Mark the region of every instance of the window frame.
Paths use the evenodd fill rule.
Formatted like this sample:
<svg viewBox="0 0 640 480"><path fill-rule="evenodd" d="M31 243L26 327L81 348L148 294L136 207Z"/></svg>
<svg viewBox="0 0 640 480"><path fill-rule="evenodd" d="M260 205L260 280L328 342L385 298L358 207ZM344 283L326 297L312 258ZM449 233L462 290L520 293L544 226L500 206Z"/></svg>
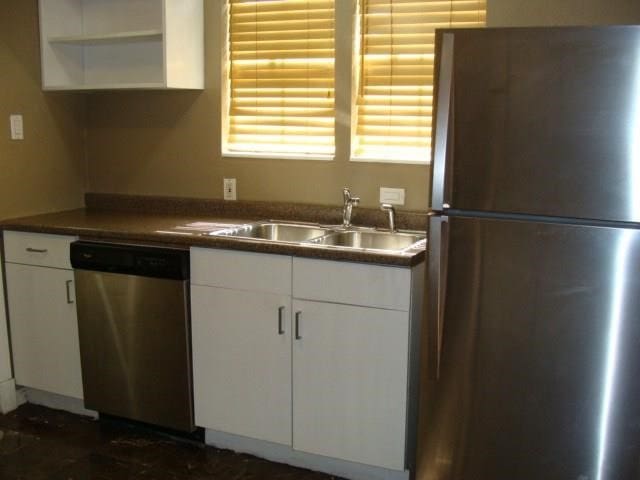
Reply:
<svg viewBox="0 0 640 480"><path fill-rule="evenodd" d="M230 45L231 4L230 0L222 0L222 14L220 31L222 32L221 55L221 131L220 148L221 158L239 159L251 159L321 161L332 161L336 159L336 125L336 94L335 81L336 75L334 66L334 121L333 125L334 149L333 154L310 153L306 154L291 152L268 152L229 150L228 145L231 117L230 113L231 97L231 61L230 57L231 51ZM334 31L334 65L337 55L337 45ZM340 0L335 0L334 11L334 21L337 21L337 5Z"/></svg>
<svg viewBox="0 0 640 480"><path fill-rule="evenodd" d="M359 106L358 102L360 93L362 77L364 76L364 48L360 39L364 37L363 30L366 26L362 24L363 12L363 4L370 0L356 0L357 4L356 21L357 23L354 30L354 40L358 42L354 47L354 66L359 72L358 82L354 84L354 102L352 106L352 114L355 118L351 121L353 125L350 162L359 163L379 163L393 165L431 165L434 145L429 144L424 151L424 160L413 158L401 158L395 159L387 157L371 155L359 155L354 152L358 145ZM436 72L435 67L436 46L435 35L435 28L457 28L454 24L454 15L459 14L460 10L455 9L454 0L450 0L451 4L449 10L449 24L445 27L435 27L432 46L433 53L424 52L416 53L411 52L412 55L433 55L432 76L432 84L421 86L431 88L431 99L430 103L431 117L428 127L410 127L415 129L429 128L431 132L430 138L435 127L435 120L434 116ZM484 26L486 26L486 13L487 9L486 0L476 0L477 6L468 10L479 10L484 6ZM422 13L432 15L431 11ZM413 0L417 3L422 0Z"/></svg>

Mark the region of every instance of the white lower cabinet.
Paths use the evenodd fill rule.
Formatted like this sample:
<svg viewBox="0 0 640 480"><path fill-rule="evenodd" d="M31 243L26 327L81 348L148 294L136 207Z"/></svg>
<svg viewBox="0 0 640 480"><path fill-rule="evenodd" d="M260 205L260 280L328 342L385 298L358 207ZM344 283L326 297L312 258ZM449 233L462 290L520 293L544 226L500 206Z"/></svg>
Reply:
<svg viewBox="0 0 640 480"><path fill-rule="evenodd" d="M190 253L191 271L192 346L193 356L195 421L198 426L242 436L287 445L291 445L291 257L214 249L192 248Z"/></svg>
<svg viewBox="0 0 640 480"><path fill-rule="evenodd" d="M191 290L195 420L197 425L252 438L290 445L291 439L291 347L290 311L291 298L287 295L196 285L192 285Z"/></svg>
<svg viewBox="0 0 640 480"><path fill-rule="evenodd" d="M404 466L405 442L408 341L408 312L322 302L293 300L294 326L293 357L293 449L391 469L402 470Z"/></svg>
<svg viewBox="0 0 640 480"><path fill-rule="evenodd" d="M78 399L83 397L77 322L72 270L20 264L6 263L6 280L15 380L17 384Z"/></svg>
<svg viewBox="0 0 640 480"><path fill-rule="evenodd" d="M421 298L423 268L403 268L212 249L191 248L191 278L194 386L196 425L214 430L287 445L297 451L402 472L408 466L406 460L408 412L409 364L412 327Z"/></svg>

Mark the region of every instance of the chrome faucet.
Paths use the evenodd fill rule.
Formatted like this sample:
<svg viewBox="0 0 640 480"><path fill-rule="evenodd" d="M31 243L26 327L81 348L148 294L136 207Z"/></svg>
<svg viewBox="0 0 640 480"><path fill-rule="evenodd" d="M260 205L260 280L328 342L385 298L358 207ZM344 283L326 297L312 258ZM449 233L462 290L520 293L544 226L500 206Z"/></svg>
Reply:
<svg viewBox="0 0 640 480"><path fill-rule="evenodd" d="M359 205L360 197L352 197L349 187L344 187L342 192L343 194L343 227L347 228L351 226L351 221L352 211L353 207Z"/></svg>
<svg viewBox="0 0 640 480"><path fill-rule="evenodd" d="M389 223L389 230L392 234L396 232L395 219L395 210L393 206L393 205L386 203L382 203L380 209L388 213Z"/></svg>

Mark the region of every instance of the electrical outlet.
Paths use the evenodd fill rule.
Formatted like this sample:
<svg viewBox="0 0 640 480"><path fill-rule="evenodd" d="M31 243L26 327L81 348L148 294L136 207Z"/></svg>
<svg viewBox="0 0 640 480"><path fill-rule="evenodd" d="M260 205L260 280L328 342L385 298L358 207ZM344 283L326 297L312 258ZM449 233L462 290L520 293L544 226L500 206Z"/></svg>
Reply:
<svg viewBox="0 0 640 480"><path fill-rule="evenodd" d="M224 200L237 200L236 187L236 178L224 178L223 182L224 194Z"/></svg>
<svg viewBox="0 0 640 480"><path fill-rule="evenodd" d="M23 140L24 138L23 119L22 115L18 114L10 114L10 124L11 140Z"/></svg>
<svg viewBox="0 0 640 480"><path fill-rule="evenodd" d="M380 203L388 203L394 205L404 205L405 201L405 189L401 188L394 188L380 187Z"/></svg>

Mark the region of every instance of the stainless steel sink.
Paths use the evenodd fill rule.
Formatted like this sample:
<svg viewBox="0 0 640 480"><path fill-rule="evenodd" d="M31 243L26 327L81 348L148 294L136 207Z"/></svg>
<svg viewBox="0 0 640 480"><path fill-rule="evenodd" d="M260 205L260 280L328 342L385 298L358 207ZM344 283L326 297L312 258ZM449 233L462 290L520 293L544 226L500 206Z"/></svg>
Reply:
<svg viewBox="0 0 640 480"><path fill-rule="evenodd" d="M292 223L273 221L262 221L226 229L207 232L205 235L236 238L268 243L286 243L318 248L329 248L385 251L400 255L411 254L425 247L421 242L426 238L423 232L397 232L381 231L360 227L344 230L338 226L321 226L317 224Z"/></svg>
<svg viewBox="0 0 640 480"><path fill-rule="evenodd" d="M315 225L294 224L270 222L254 223L236 228L219 231L209 232L208 235L225 236L281 242L290 242L297 243L307 241L311 239L323 236L332 231Z"/></svg>
<svg viewBox="0 0 640 480"><path fill-rule="evenodd" d="M395 233L375 231L341 231L328 234L325 236L312 241L315 244L329 246L335 246L362 249L369 249L395 251L403 250L424 239L425 235L409 233Z"/></svg>

